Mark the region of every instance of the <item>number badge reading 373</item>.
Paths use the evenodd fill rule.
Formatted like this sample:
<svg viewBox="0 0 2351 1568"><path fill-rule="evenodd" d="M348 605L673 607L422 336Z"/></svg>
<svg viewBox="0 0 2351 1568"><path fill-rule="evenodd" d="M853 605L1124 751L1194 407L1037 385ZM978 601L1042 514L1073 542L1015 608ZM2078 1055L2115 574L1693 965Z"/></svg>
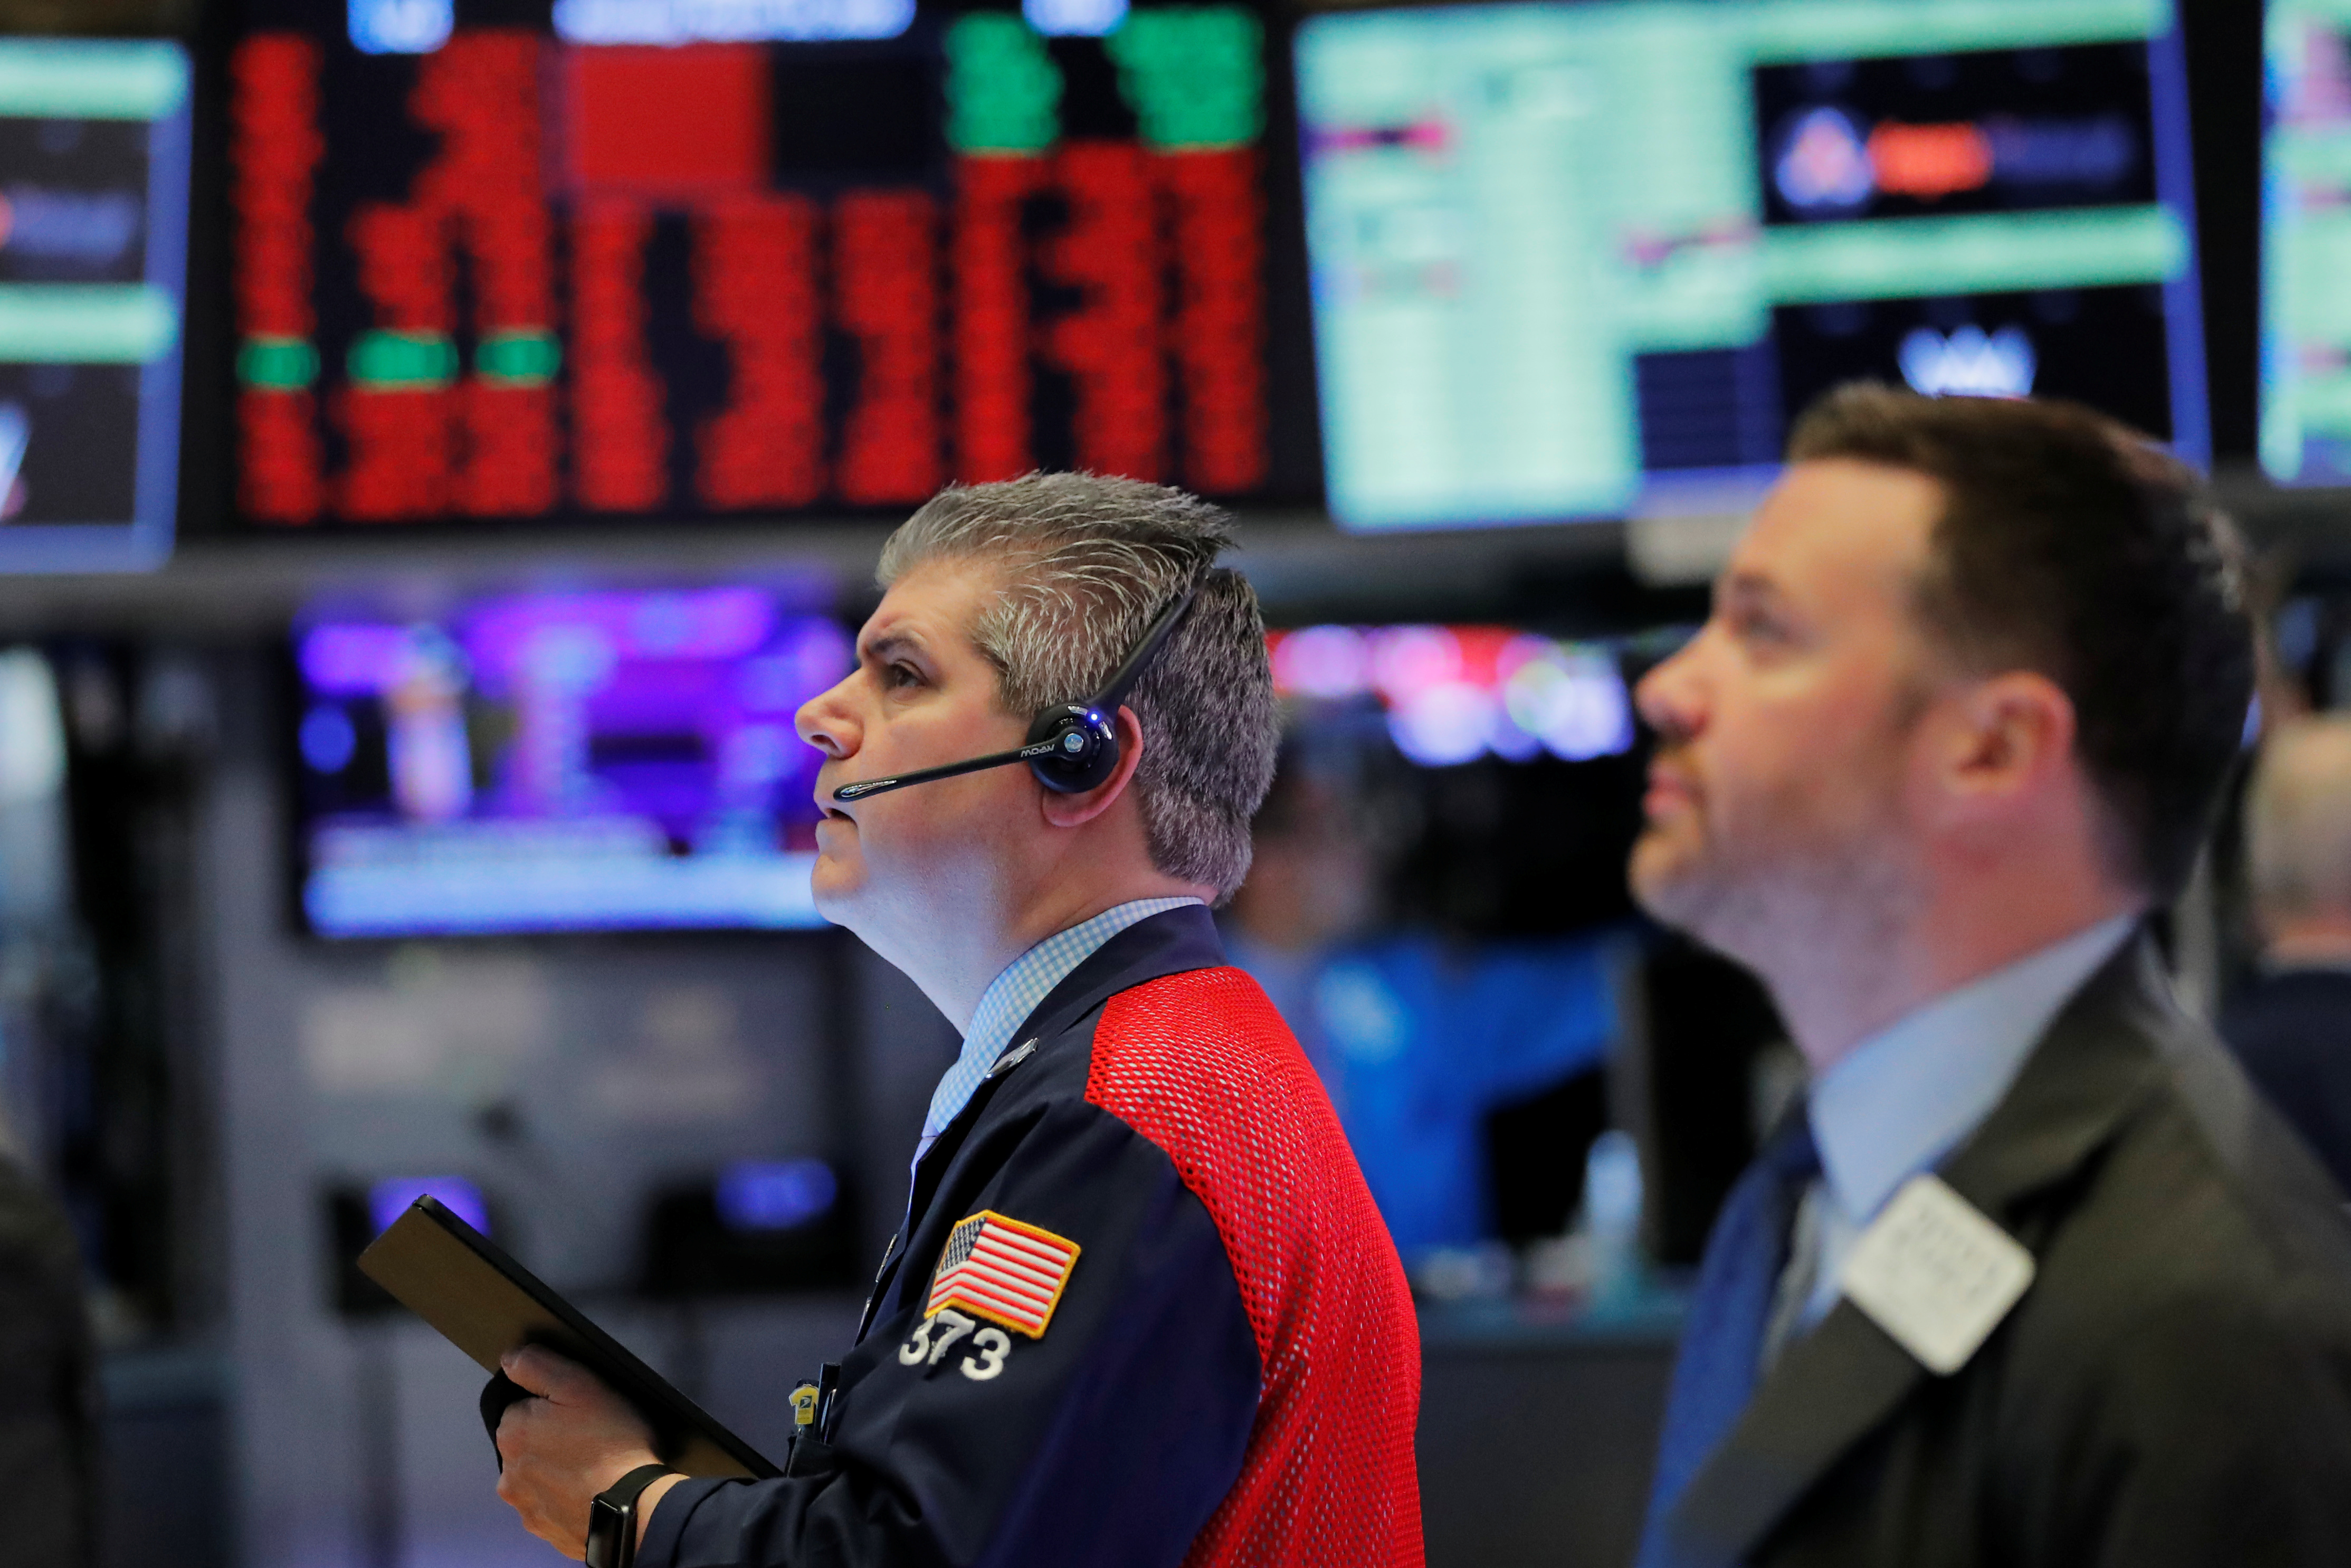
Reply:
<svg viewBox="0 0 2351 1568"><path fill-rule="evenodd" d="M897 1354L903 1365L938 1365L959 1341L969 1335L975 1354L963 1356L956 1364L963 1375L974 1381L990 1381L1002 1373L1012 1343L1005 1331L993 1325L983 1327L963 1313L948 1308L923 1320Z"/></svg>
<svg viewBox="0 0 2351 1568"><path fill-rule="evenodd" d="M1051 1232L987 1209L957 1222L945 1244L926 1298L924 1319L898 1354L904 1365L940 1364L957 1343L968 1336L973 1352L956 1363L964 1375L978 1382L999 1376L1013 1343L1006 1330L1040 1339L1050 1323L1081 1250L1078 1244Z"/></svg>

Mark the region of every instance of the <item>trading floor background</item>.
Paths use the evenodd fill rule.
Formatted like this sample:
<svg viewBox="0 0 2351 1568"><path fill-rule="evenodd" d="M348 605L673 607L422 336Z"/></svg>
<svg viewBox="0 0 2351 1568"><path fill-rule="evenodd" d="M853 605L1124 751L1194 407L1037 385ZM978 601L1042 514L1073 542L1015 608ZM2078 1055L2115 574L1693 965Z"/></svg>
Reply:
<svg viewBox="0 0 2351 1568"><path fill-rule="evenodd" d="M2342 305L2351 9L2325 0L1635 0L1404 7L1131 0L0 0L0 1105L11 1155L59 1197L81 1250L101 1385L100 1557L225 1568L418 1568L550 1561L496 1499L471 1364L374 1291L350 1260L419 1193L457 1207L755 1444L781 1449L789 1386L844 1344L904 1198L904 1158L957 1037L919 993L809 904L814 763L789 716L842 671L887 530L942 484L1069 466L1165 480L1231 506L1268 617L1286 738L1249 883L1220 919L1322 1072L1416 1287L1426 1356L1420 1460L1433 1563L1622 1563L1636 1534L1681 1300L1718 1204L1802 1071L1755 982L1641 920L1623 885L1649 747L1628 691L1705 618L1708 586L1807 400L1863 376L1938 393L2079 397L2207 465L2252 544L2267 658L2259 726L2351 699L2351 316ZM2182 996L2210 1013L2256 971L2238 815L2162 929Z"/></svg>

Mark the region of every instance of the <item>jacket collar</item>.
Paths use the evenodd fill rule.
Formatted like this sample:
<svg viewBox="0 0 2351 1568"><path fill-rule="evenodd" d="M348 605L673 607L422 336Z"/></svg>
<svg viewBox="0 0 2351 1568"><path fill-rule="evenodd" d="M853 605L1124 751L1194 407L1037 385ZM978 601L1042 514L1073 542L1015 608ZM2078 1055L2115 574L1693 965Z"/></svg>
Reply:
<svg viewBox="0 0 2351 1568"><path fill-rule="evenodd" d="M2051 1218L2032 1212L2032 1198L2064 1180L2118 1134L2165 1081L2169 1058L2192 1031L2173 1003L2152 941L2141 933L2095 973L2053 1020L2008 1092L1982 1125L1948 1158L1938 1174L1958 1192L2036 1253L2047 1243ZM1893 1413L1929 1375L1849 1301L1840 1300L1812 1333L1788 1346L1761 1383L1737 1426L1691 1480L1664 1521L1667 1561L1679 1568L1712 1568L1743 1562L1803 1493L1855 1444Z"/></svg>
<svg viewBox="0 0 2351 1568"><path fill-rule="evenodd" d="M1142 920L1116 934L1063 978L1010 1035L1006 1056L1029 1040L1048 1040L1118 992L1163 976L1224 965L1227 960L1212 915L1204 904L1194 904L1167 910Z"/></svg>
<svg viewBox="0 0 2351 1568"><path fill-rule="evenodd" d="M1205 906L1193 904L1150 916L1115 935L1063 978L1014 1030L996 1066L915 1166L907 1219L909 1228L919 1222L939 1182L993 1095L995 1085L1029 1058L1032 1047L1053 1039L1117 992L1166 975L1217 966L1227 961L1213 919Z"/></svg>
<svg viewBox="0 0 2351 1568"><path fill-rule="evenodd" d="M889 1286L904 1249L926 1215L945 1176L993 1098L997 1086L1032 1054L1032 1049L1052 1040L1116 993L1165 976L1222 966L1227 960L1212 915L1204 904L1189 904L1152 915L1117 933L1061 981L1011 1034L1011 1043L964 1107L924 1155L914 1168L906 1213L876 1277L859 1333L861 1341Z"/></svg>

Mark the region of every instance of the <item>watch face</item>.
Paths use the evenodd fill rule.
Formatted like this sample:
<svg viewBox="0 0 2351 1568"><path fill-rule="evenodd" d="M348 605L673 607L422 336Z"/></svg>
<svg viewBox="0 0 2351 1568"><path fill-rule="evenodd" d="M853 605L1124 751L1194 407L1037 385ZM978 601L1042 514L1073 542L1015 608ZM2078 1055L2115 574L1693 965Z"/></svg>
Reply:
<svg viewBox="0 0 2351 1568"><path fill-rule="evenodd" d="M633 1510L616 1507L601 1497L592 1500L584 1558L587 1568L626 1568L630 1560L631 1531Z"/></svg>

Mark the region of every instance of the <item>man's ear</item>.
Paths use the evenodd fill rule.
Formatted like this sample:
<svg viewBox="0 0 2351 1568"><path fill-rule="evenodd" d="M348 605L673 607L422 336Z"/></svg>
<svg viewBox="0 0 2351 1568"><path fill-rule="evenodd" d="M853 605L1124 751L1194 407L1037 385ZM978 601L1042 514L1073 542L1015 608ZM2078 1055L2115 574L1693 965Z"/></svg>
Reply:
<svg viewBox="0 0 2351 1568"><path fill-rule="evenodd" d="M1956 805L1984 804L2032 794L2071 763L2076 729L2074 705L2058 683L2034 671L2011 671L1982 680L1956 696L1947 717L1948 730L1937 757L1940 785Z"/></svg>
<svg viewBox="0 0 2351 1568"><path fill-rule="evenodd" d="M1040 789L1042 812L1047 822L1053 827L1075 828L1097 818L1122 796L1138 767L1144 743L1138 721L1132 709L1122 705L1113 720L1119 748L1119 761L1109 780L1091 790L1069 795Z"/></svg>

